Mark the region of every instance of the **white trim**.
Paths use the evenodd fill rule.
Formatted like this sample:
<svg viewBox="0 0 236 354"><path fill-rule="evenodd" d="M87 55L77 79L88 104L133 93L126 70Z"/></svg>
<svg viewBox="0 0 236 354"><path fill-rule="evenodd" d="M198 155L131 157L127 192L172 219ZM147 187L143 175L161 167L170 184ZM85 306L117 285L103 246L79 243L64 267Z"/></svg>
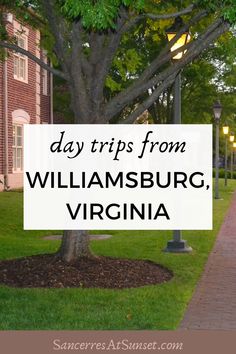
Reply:
<svg viewBox="0 0 236 354"><path fill-rule="evenodd" d="M14 52L14 64L13 62L14 67L13 69L14 75L14 79L25 83L28 83L28 57L17 52ZM25 76L24 78L19 76L15 74L15 58L19 60L18 61L22 60L24 61L25 71ZM25 50L28 50L28 37L25 33L21 33L17 31L14 31L14 35L16 36L17 40L19 39L23 39L24 41L25 46L24 47ZM20 66L20 62L18 62L19 67L18 69L18 73L19 75Z"/></svg>
<svg viewBox="0 0 236 354"><path fill-rule="evenodd" d="M24 142L23 125L25 124L21 124L17 123L17 125L14 121L13 127L13 131L15 127L15 134L17 134L17 130L18 127L21 128L21 145L15 145L15 142L13 138L13 144L12 149L13 149L12 153L13 161L13 168L12 170L13 174L18 173L23 173L23 148ZM15 162L14 161L14 149L16 149L16 153L19 149L21 152L21 160L20 158L21 163L21 167L14 167ZM16 136L16 142L17 140L17 135ZM16 158L17 160L17 155Z"/></svg>
<svg viewBox="0 0 236 354"><path fill-rule="evenodd" d="M30 115L25 111L21 109L19 109L12 112L12 122L13 126L21 126L22 128L22 169L16 168L18 169L14 169L14 160L13 162L13 166L12 171L13 175L16 174L23 173L23 165L24 147L24 134L23 125L25 124L29 124L30 122ZM12 151L12 159L14 153ZM13 144L12 148L14 148L14 146ZM14 145L14 141L13 143Z"/></svg>
<svg viewBox="0 0 236 354"><path fill-rule="evenodd" d="M28 58L19 57L18 55L14 54L14 57L19 59L23 59L25 63L25 79L22 78L14 74L14 79L21 82L28 84ZM12 64L15 65L15 64L16 63Z"/></svg>
<svg viewBox="0 0 236 354"><path fill-rule="evenodd" d="M14 124L29 124L30 122L30 118L29 114L25 111L21 109L19 109L12 112L13 125Z"/></svg>
<svg viewBox="0 0 236 354"><path fill-rule="evenodd" d="M14 30L14 34L16 35L20 35L24 34L25 35L28 37L29 35L29 29L18 22L19 21L14 20L13 22Z"/></svg>
<svg viewBox="0 0 236 354"><path fill-rule="evenodd" d="M12 23L13 23L13 14L11 13L6 13L5 18L7 22Z"/></svg>

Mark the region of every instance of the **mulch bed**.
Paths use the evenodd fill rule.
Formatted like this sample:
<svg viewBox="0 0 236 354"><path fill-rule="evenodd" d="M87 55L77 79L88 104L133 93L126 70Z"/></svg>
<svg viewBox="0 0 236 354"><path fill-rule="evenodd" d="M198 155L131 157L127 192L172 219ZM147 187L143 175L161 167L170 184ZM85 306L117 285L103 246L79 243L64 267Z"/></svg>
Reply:
<svg viewBox="0 0 236 354"><path fill-rule="evenodd" d="M81 259L78 263L71 265L64 262L54 255L40 255L11 260L0 261L0 284L4 284L11 287L30 288L68 288L72 287L83 288L107 288L111 289L134 288L149 285L159 284L170 280L173 276L172 272L157 264L150 261L138 260L118 259L107 257L96 257L89 259Z"/></svg>

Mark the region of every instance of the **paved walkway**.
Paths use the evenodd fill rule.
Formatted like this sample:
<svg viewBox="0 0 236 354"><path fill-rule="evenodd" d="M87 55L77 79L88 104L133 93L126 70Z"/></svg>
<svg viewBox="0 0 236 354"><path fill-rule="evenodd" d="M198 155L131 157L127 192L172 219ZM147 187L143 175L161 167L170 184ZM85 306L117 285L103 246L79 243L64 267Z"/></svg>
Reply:
<svg viewBox="0 0 236 354"><path fill-rule="evenodd" d="M204 273L198 285L194 295L189 305L184 318L180 326L181 329L211 329L232 330L236 330L236 193L235 191L232 203L224 222L218 235L216 243L212 252L209 257Z"/></svg>

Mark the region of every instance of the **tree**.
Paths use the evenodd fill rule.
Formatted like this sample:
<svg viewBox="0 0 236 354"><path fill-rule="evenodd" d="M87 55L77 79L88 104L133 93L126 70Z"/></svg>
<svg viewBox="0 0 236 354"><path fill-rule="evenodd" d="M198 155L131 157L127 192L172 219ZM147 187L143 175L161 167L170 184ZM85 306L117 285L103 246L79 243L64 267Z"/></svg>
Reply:
<svg viewBox="0 0 236 354"><path fill-rule="evenodd" d="M235 0L197 0L193 1L135 0L86 0L82 1L70 0L1 0L2 16L0 31L1 36L0 47L13 51L17 51L27 56L49 71L66 81L70 92L71 104L75 119L75 123L105 124L117 121L121 117L121 123L133 123L145 110L150 109L159 96L172 85L178 72L216 41L218 37L227 32L236 19L236 9ZM39 26L45 38L44 42L57 64L58 68L48 66L32 54L17 46L13 38L8 37L4 24L4 13L6 9L13 12L23 20ZM61 248L61 257L68 262L73 262L79 257L90 257L87 231L65 231ZM128 70L124 73L126 84L120 83L120 72L116 71L117 81L111 74L119 66L122 70L120 48L126 48L125 56L130 55L132 59L135 55L129 45L129 41L135 38L140 38L139 48L141 60L144 60L146 52L146 67L140 72L138 63L131 74ZM171 65L170 60L179 51L170 53L170 48L181 35L185 31L190 28L195 32L193 40L183 48L188 50L181 61ZM163 46L164 39L163 28L180 15L185 17L186 23L171 42ZM145 40L150 22L161 23L162 36L153 50L145 46ZM117 85L117 91L107 92L108 83ZM152 88L151 95L146 93ZM43 25L39 18L44 19Z"/></svg>

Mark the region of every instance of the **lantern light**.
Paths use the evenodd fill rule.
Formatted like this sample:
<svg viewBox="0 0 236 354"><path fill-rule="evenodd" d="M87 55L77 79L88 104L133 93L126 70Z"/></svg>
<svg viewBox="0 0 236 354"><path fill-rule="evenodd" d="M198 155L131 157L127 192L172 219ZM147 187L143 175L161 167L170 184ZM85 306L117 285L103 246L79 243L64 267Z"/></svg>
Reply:
<svg viewBox="0 0 236 354"><path fill-rule="evenodd" d="M234 142L235 138L235 137L231 131L229 139L230 142Z"/></svg>
<svg viewBox="0 0 236 354"><path fill-rule="evenodd" d="M213 106L214 117L216 122L219 122L222 112L222 106L220 102L221 101L216 101Z"/></svg>
<svg viewBox="0 0 236 354"><path fill-rule="evenodd" d="M184 23L181 17L179 16L177 17L176 18L174 23L171 27L166 30L166 34L169 42L174 38L184 25ZM191 38L189 31L185 31L187 32L182 33L179 39L175 42L171 48L171 52L173 52L178 49L184 46L190 42ZM177 60L182 59L183 55L188 51L186 50L182 50L184 51L180 52L173 57L174 60Z"/></svg>
<svg viewBox="0 0 236 354"><path fill-rule="evenodd" d="M225 125L224 127L223 125L223 133L224 135L228 135L229 133L229 126Z"/></svg>

